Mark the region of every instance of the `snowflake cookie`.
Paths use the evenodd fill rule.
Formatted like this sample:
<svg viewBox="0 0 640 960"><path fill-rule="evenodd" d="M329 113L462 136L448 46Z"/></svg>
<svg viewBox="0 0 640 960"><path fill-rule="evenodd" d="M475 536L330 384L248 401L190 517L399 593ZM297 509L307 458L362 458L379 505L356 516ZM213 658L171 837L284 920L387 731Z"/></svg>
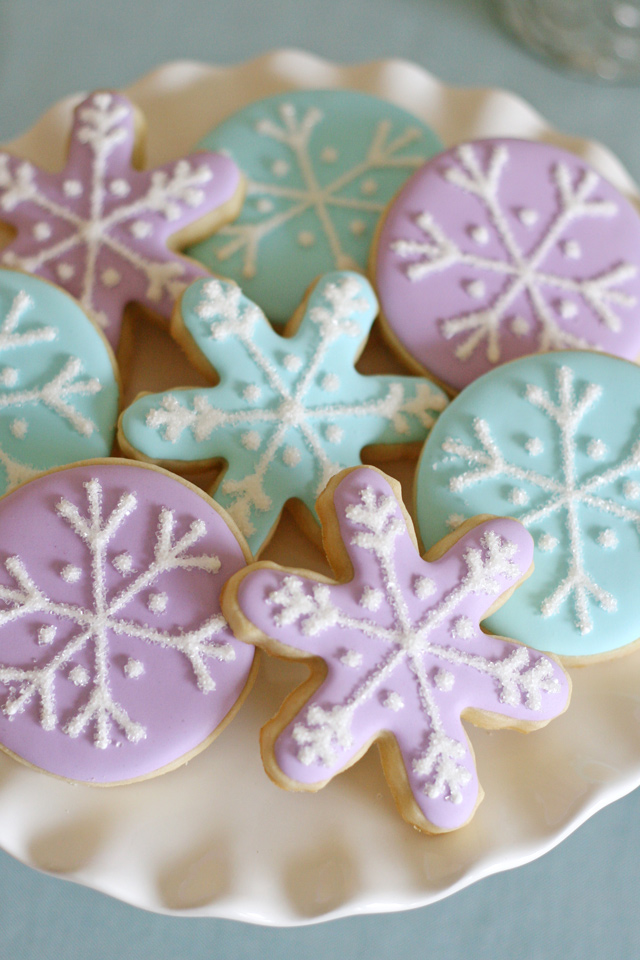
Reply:
<svg viewBox="0 0 640 960"><path fill-rule="evenodd" d="M631 204L581 158L554 146L534 141L499 139L464 143L433 159L412 177L392 202L379 235L373 263L386 334L394 348L419 371L426 370L456 391L502 362L527 354L563 349L596 349L634 360L640 352L640 219Z"/></svg>
<svg viewBox="0 0 640 960"><path fill-rule="evenodd" d="M118 414L119 395L118 376L113 355L104 338L72 298L46 281L16 271L0 269L0 495L45 470L78 460L109 455L112 448Z"/></svg>
<svg viewBox="0 0 640 960"><path fill-rule="evenodd" d="M234 639L220 611L219 594L223 581L245 564L245 552L220 510L194 487L158 469L120 460L101 460L61 469L33 480L0 500L0 745L24 762L69 780L103 784L140 779L178 765L203 748L236 711L251 683L253 650Z"/></svg>
<svg viewBox="0 0 640 960"><path fill-rule="evenodd" d="M248 178L247 199L236 224L224 227L220 234L189 248L188 253L214 271L238 281L247 295L257 302L274 324L287 321L316 276L334 269L364 269L379 215L408 176L443 146L431 129L414 116L386 101L358 92L346 90L291 91L249 105L219 125L199 143L203 149L227 151Z"/></svg>
<svg viewBox="0 0 640 960"><path fill-rule="evenodd" d="M126 453L177 468L223 458L229 465L215 492L215 498L229 511L256 554L265 545L286 502L296 497L313 517L309 532L316 530L315 500L331 476L346 466L359 464L362 447L376 446L384 457L384 448L421 444L446 400L444 393L424 379L398 376L362 376L354 367L378 310L370 284L357 273L337 272L321 278L282 336L275 332L258 306L245 297L235 284L218 280L197 281L182 296L175 334L202 367L202 359L220 375L219 386L207 389L186 389L140 397L122 415L119 436L121 447Z"/></svg>
<svg viewBox="0 0 640 960"><path fill-rule="evenodd" d="M480 511L515 517L529 529L535 541L535 572L510 603L487 620L489 629L563 656L580 659L612 655L640 637L640 608L637 586L640 575L640 369L627 361L591 352L575 351L525 357L489 373L464 390L452 403L427 442L418 468L416 500L420 533L426 548L437 542L447 530Z"/></svg>
<svg viewBox="0 0 640 960"><path fill-rule="evenodd" d="M396 483L372 468L353 468L333 478L317 505L325 526L328 556L341 582L268 564L255 564L232 579L223 592L223 609L236 635L283 657L310 658L312 677L291 696L262 732L263 757L268 774L285 789L314 791L357 760L377 740L387 778L403 817L426 832L448 831L466 824L482 796L461 717L487 728L508 726L529 732L566 710L570 692L569 679L555 659L484 632L479 623L529 574L533 549L529 533L511 519L475 518L422 559Z"/></svg>
<svg viewBox="0 0 640 960"><path fill-rule="evenodd" d="M103 328L112 347L118 347L123 310L131 302L140 303L156 317L168 322L176 298L190 281L206 273L199 265L174 252L174 248L202 238L238 213L242 198L242 177L230 158L202 151L152 170L138 170L134 165L141 150L137 134L141 123L131 102L119 94L104 91L91 94L75 110L67 162L62 171L51 173L37 168L28 161L0 151L0 220L14 227L17 235L1 255L1 262L41 276L61 286L78 299L87 313Z"/></svg>

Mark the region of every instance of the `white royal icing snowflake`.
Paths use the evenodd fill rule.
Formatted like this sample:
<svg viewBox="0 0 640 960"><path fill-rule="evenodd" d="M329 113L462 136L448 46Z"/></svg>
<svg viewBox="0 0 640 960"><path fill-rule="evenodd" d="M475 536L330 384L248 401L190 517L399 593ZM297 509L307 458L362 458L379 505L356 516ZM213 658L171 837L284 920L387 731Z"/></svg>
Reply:
<svg viewBox="0 0 640 960"><path fill-rule="evenodd" d="M288 339L277 335L257 306L243 296L236 285L215 280L195 284L183 297L184 316L191 291L198 292L191 331L198 346L220 375L221 383L213 389L153 395L137 400L124 416L123 429L128 442L146 456L162 460L190 459L198 461L225 455L230 466L214 495L232 515L255 552L261 546L287 500L297 496L315 513L315 500L330 478L342 467L359 463L362 446L381 443L421 443L446 401L444 393L428 382L416 377L361 376L352 364L376 314L375 298L366 280L355 273L328 274L317 284L297 333ZM134 431L133 427L144 424L149 430Z"/></svg>
<svg viewBox="0 0 640 960"><path fill-rule="evenodd" d="M473 808L476 792L473 759L461 730L460 712L474 706L520 720L545 720L563 710L567 687L561 670L553 661L529 649L483 633L477 623L494 601L520 580L530 561L530 537L514 520L491 520L470 531L437 561L422 561L409 535L399 505L384 477L364 469L348 473L333 493L344 542L354 572L351 582L332 586L285 571L261 570L243 580L254 585L238 597L244 614L272 638L332 663L328 678L281 734L281 747L276 754L286 775L296 778L292 762L319 768L315 776L325 778L343 768L371 737L385 729L397 734L413 792L438 803L430 808L430 822L439 823L442 816L465 821ZM354 587L360 593L363 584L374 583L383 595L378 617L352 603ZM347 637L351 652L348 659L339 645L332 658L332 646ZM473 631L451 629L462 621L476 626ZM427 578L433 585L433 592L419 589ZM461 814L451 811L465 800ZM266 610L256 620L256 605ZM557 696L565 684L565 697Z"/></svg>
<svg viewBox="0 0 640 960"><path fill-rule="evenodd" d="M108 516L103 515L103 489L96 477L86 483L87 512L83 514L77 505L64 497L55 505L56 512L84 544L90 557L84 575L79 567L67 566L60 573L62 580L73 584L83 576L91 577L91 603L84 605L54 599L39 584L19 555L9 556L3 564L14 585L0 585L0 630L23 619L42 616L44 623L38 630L39 645L51 646L61 624L68 638L44 664L20 666L0 664L0 683L9 689L1 710L9 719L17 716L33 702L39 703L40 723L44 731L59 728L60 720L56 699L56 681L69 671L69 679L88 694L60 729L72 739L93 727L95 747L105 750L113 741L113 727L123 732L129 742L136 743L146 737L146 730L113 696L108 675L115 668L110 658L109 634L131 637L180 652L190 665L200 690L206 694L216 688L206 660L234 661L235 651L224 635L227 623L220 613L191 629L173 629L154 626L126 613L126 608L163 575L178 570L217 573L221 566L218 556L189 552L206 533L204 521L194 520L183 535L174 539L175 515L171 509L160 509L151 563L132 574L120 588L110 591L107 586L107 548L117 532L138 507L136 494L124 493ZM137 680L144 672L144 663L130 658L123 670L126 679ZM89 647L93 649L91 669L73 664L75 655ZM52 617L58 626L45 621Z"/></svg>
<svg viewBox="0 0 640 960"><path fill-rule="evenodd" d="M584 506L603 515L632 523L640 532L640 510L613 493L605 494L600 490L614 482L624 480L623 492L631 500L640 492L635 481L626 479L640 470L640 440L635 440L628 454L581 477L575 461L581 439L578 432L584 418L602 397L602 389L597 383L588 383L578 397L574 392L574 370L566 364L557 368L557 399L552 398L546 390L536 385L527 384L525 396L528 402L548 417L556 427L560 466L556 473L545 473L513 463L503 454L487 420L477 416L473 423L473 431L480 446L475 447L449 435L442 443L443 452L465 461L469 469L457 471L448 483L452 492L461 494L470 486L494 480L514 482L508 498L514 509L509 511L527 527L538 527L551 517L562 512L566 536L566 565L559 582L541 602L540 609L543 616L553 615L572 597L574 601L576 626L584 636L593 629L589 602L594 602L607 612L616 612L617 601L614 595L601 587L588 572L584 549L589 537L605 549L612 550L618 546L618 537L610 528L603 529L595 536L582 527L579 507ZM545 531L538 538L538 547L547 554L558 548L558 539ZM597 462L605 445L596 437L587 444L588 455ZM526 509L530 499L529 490L536 493L535 506ZM594 448L599 454L593 457Z"/></svg>
<svg viewBox="0 0 640 960"><path fill-rule="evenodd" d="M622 322L616 307L634 307L636 298L619 288L638 273L633 263L621 262L606 270L585 270L583 276L571 277L557 271L548 263L559 243L567 257L575 259L582 255L577 241L562 240L567 230L582 219L609 219L617 213L617 205L611 200L595 199L593 195L601 181L595 171L585 169L575 180L566 163L558 162L549 171L558 197L557 210L538 241L528 253L522 249L510 225L506 200L501 197L501 178L510 155L506 143L493 146L484 170L479 152L472 144L463 144L454 152L458 164L447 166L442 173L444 179L478 200L500 242L500 254L488 255L482 251L491 236L487 227L479 226L469 232L475 245L471 248L453 238L428 210L420 211L414 220L424 235L424 240L397 239L390 246L400 257L408 260L406 275L413 282L463 265L479 276L466 281L466 291L473 300L486 300L488 291L484 279L504 278L504 282L479 308L443 318L439 326L445 339L457 338L455 356L462 361L470 359L482 343L486 341L486 358L492 365L502 360L501 340L507 324L516 337L531 334L531 320L513 315L512 306L523 293L527 293L537 325L536 352L573 348L589 348L595 345L570 330L561 321L573 320L578 314L577 299L589 308L604 326L615 333L621 330ZM521 223L530 227L538 221L535 211L523 207L517 215Z"/></svg>

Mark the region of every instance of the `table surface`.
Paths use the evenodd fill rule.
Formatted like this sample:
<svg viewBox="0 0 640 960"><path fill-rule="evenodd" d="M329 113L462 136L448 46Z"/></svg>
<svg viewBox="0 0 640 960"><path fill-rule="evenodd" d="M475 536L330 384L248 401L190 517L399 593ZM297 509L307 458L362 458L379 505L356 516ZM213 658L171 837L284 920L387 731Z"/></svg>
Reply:
<svg viewBox="0 0 640 960"><path fill-rule="evenodd" d="M185 58L214 63L234 63L278 47L295 46L338 61L351 62L399 56L422 65L450 85L504 87L521 95L554 125L565 132L602 141L618 155L636 181L640 183L640 125L637 121L640 88L607 86L564 74L525 52L501 29L495 4L488 0L236 0L230 5L214 0L110 0L109 4L88 0L8 0L0 6L0 142L11 138L32 124L52 102L70 93L100 87L121 87L163 62ZM343 960L405 956L413 948L431 960L506 958L587 960L605 955L621 960L639 956L640 916L634 894L640 872L640 790L599 813L559 847L530 865L486 880L434 906L405 913L364 917L290 930L264 929L227 921L170 918L147 914L62 880L38 874L0 853L0 925L5 946L0 955L20 960L73 960L90 957L94 960L179 960L254 958L265 950L278 957L321 958L336 954Z"/></svg>

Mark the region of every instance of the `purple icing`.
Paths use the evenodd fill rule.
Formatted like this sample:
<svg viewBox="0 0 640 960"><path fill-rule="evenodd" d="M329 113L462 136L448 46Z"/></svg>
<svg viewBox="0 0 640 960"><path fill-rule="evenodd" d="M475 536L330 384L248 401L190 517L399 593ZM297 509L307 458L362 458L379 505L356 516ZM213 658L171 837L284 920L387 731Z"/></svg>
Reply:
<svg viewBox="0 0 640 960"><path fill-rule="evenodd" d="M305 786L328 780L345 767L364 745L386 730L394 736L401 751L410 788L426 824L446 831L463 825L472 814L478 798L478 785L473 758L459 717L469 708L508 716L516 727L526 722L543 723L565 710L570 690L566 674L556 662L528 648L482 633L478 624L492 604L531 567L533 546L530 534L514 520L496 519L479 525L465 535L438 560L428 564L419 557L390 486L379 472L364 468L349 472L333 492L342 538L355 572L350 583L328 586L285 570L262 569L243 578L237 599L244 614L267 635L296 650L324 658L328 677L275 741L275 760L287 778Z"/></svg>
<svg viewBox="0 0 640 960"><path fill-rule="evenodd" d="M234 639L220 615L219 592L226 579L246 564L241 548L221 515L201 495L163 472L117 461L63 469L30 482L0 500L0 743L29 763L68 779L101 783L124 781L152 774L194 750L213 733L235 703L246 685L255 651ZM108 613L104 654L104 685L100 682L101 658L95 615L101 604L101 581ZM81 716L93 699L103 696L117 706L95 711L83 726ZM44 667L59 657L48 695ZM94 531L109 526L101 539ZM68 657L76 638L79 650ZM83 643L79 638L88 628L89 635ZM136 503L121 499L132 493ZM118 601L130 589L130 600Z"/></svg>
<svg viewBox="0 0 640 960"><path fill-rule="evenodd" d="M640 352L640 219L630 203L581 159L568 152L541 142L497 139L462 144L430 160L404 186L389 210L379 237L375 262L376 282L383 313L394 339L425 369L458 390L494 366L525 354L568 348L596 348L634 361Z"/></svg>
<svg viewBox="0 0 640 960"><path fill-rule="evenodd" d="M136 137L134 108L125 97L106 91L88 96L75 110L67 163L61 172L49 173L6 153L0 153L0 219L14 226L18 235L2 253L2 263L35 273L61 286L78 299L87 312L103 329L112 346L117 348L124 306L137 301L168 322L174 303L187 284L208 273L196 263L172 252L170 238L228 202L239 188L240 172L227 156L202 151L152 170L138 171L131 166Z"/></svg>

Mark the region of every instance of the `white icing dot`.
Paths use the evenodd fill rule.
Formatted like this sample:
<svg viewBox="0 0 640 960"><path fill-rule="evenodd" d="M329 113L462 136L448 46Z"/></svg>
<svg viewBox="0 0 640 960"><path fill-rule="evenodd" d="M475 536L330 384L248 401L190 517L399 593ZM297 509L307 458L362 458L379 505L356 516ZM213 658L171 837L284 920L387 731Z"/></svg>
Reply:
<svg viewBox="0 0 640 960"><path fill-rule="evenodd" d="M50 625L41 626L38 632L38 643L43 646L46 646L51 644L55 638L57 630L56 626Z"/></svg>
<svg viewBox="0 0 640 960"><path fill-rule="evenodd" d="M596 539L599 545L606 549L614 549L618 546L619 542L618 538L614 530L608 528L600 532Z"/></svg>
<svg viewBox="0 0 640 960"><path fill-rule="evenodd" d="M90 677L86 668L80 665L76 665L69 673L69 678L75 686L84 687L89 683Z"/></svg>
<svg viewBox="0 0 640 960"><path fill-rule="evenodd" d="M321 384L321 388L327 392L336 392L340 386L340 381L338 376L334 374L326 374L322 379Z"/></svg>
<svg viewBox="0 0 640 960"><path fill-rule="evenodd" d="M452 628L452 634L459 639L468 640L472 639L475 635L476 632L473 623L469 617L465 616L460 616L454 620Z"/></svg>
<svg viewBox="0 0 640 960"><path fill-rule="evenodd" d="M10 367L5 367L0 372L0 383L4 386L9 387L13 387L17 384L18 378L18 373L17 369Z"/></svg>
<svg viewBox="0 0 640 960"><path fill-rule="evenodd" d="M259 386L255 384L250 384L244 388L243 392L243 396L245 400L252 403L257 402L260 398L261 394L261 390Z"/></svg>
<svg viewBox="0 0 640 960"><path fill-rule="evenodd" d="M377 611L380 607L384 599L384 595L382 591L365 585L359 602L362 607L373 612Z"/></svg>
<svg viewBox="0 0 640 960"><path fill-rule="evenodd" d="M82 575L82 570L78 567L68 563L61 571L61 576L63 580L68 583L75 583L79 581Z"/></svg>
<svg viewBox="0 0 640 960"><path fill-rule="evenodd" d="M530 208L521 208L518 212L518 218L523 225L528 226L533 226L538 221L539 217L538 213L534 210Z"/></svg>
<svg viewBox="0 0 640 960"><path fill-rule="evenodd" d="M274 208L273 201L266 197L262 197L257 200L256 205L256 209L261 213L266 214L271 212Z"/></svg>
<svg viewBox="0 0 640 960"><path fill-rule="evenodd" d="M356 651L352 650L347 650L340 658L341 663L349 667L355 668L360 666L362 662L362 655Z"/></svg>
<svg viewBox="0 0 640 960"><path fill-rule="evenodd" d="M297 237L298 243L301 247L306 248L313 246L316 240L315 234L310 231L300 231Z"/></svg>
<svg viewBox="0 0 640 960"><path fill-rule="evenodd" d="M139 220L133 222L130 227L130 231L133 236L138 239L143 239L148 237L152 232L152 225L146 221Z"/></svg>
<svg viewBox="0 0 640 960"><path fill-rule="evenodd" d="M10 425L10 430L14 437L18 439L24 439L28 431L28 422L22 418L15 418Z"/></svg>
<svg viewBox="0 0 640 960"><path fill-rule="evenodd" d="M640 495L640 483L633 481L625 481L623 488L623 492L626 499L631 500L637 499Z"/></svg>
<svg viewBox="0 0 640 960"><path fill-rule="evenodd" d="M130 658L124 666L124 672L127 677L131 679L135 679L138 678L144 674L144 666L142 662L136 659Z"/></svg>
<svg viewBox="0 0 640 960"><path fill-rule="evenodd" d="M107 287L112 288L118 285L121 279L120 273L115 268L106 268L101 274L101 282Z"/></svg>
<svg viewBox="0 0 640 960"><path fill-rule="evenodd" d="M514 487L509 491L508 498L512 504L521 506L526 505L529 501L529 496L524 489Z"/></svg>
<svg viewBox="0 0 640 960"><path fill-rule="evenodd" d="M63 191L66 197L71 198L77 198L82 194L83 190L82 183L77 180L66 180L63 184Z"/></svg>
<svg viewBox="0 0 640 960"><path fill-rule="evenodd" d="M468 294L475 299L482 299L486 293L486 284L481 280L477 279L472 281L465 282L464 286Z"/></svg>
<svg viewBox="0 0 640 960"><path fill-rule="evenodd" d="M561 300L558 304L558 311L563 319L573 319L578 313L578 307L573 301L567 300Z"/></svg>
<svg viewBox="0 0 640 960"><path fill-rule="evenodd" d="M441 691L446 692L450 691L453 687L455 682L454 674L445 670L438 670L434 678L435 684Z"/></svg>
<svg viewBox="0 0 640 960"><path fill-rule="evenodd" d="M302 365L302 361L299 357L294 354L286 354L283 360L283 364L286 369L291 372L296 372L300 369Z"/></svg>
<svg viewBox="0 0 640 960"><path fill-rule="evenodd" d="M326 439L331 443L339 443L343 440L344 432L342 428L335 424L330 424L327 428L325 432Z"/></svg>
<svg viewBox="0 0 640 960"><path fill-rule="evenodd" d="M116 571L123 576L130 575L133 571L133 558L129 553L124 552L115 556L112 561L112 564Z"/></svg>
<svg viewBox="0 0 640 960"><path fill-rule="evenodd" d="M271 170L274 176L281 177L286 176L289 171L290 167L288 162L282 159L277 159L279 160L274 161L272 165Z"/></svg>
<svg viewBox="0 0 640 960"><path fill-rule="evenodd" d="M522 337L527 335L530 329L528 320L521 316L515 316L511 322L511 331L517 336Z"/></svg>
<svg viewBox="0 0 640 960"><path fill-rule="evenodd" d="M400 694L392 690L387 696L383 702L383 706L395 712L399 712L404 706L404 701Z"/></svg>
<svg viewBox="0 0 640 960"><path fill-rule="evenodd" d="M365 195L372 195L376 193L378 189L378 185L377 181L372 178L367 178L361 185L361 192Z"/></svg>
<svg viewBox="0 0 640 960"><path fill-rule="evenodd" d="M351 233L355 236L362 236L365 232L367 228L366 222L360 219L355 219L350 222L349 227Z"/></svg>
<svg viewBox="0 0 640 960"><path fill-rule="evenodd" d="M327 163L333 163L337 160L338 156L338 152L336 148L331 146L327 146L322 149L320 154L320 158L322 162Z"/></svg>
<svg viewBox="0 0 640 960"><path fill-rule="evenodd" d="M168 595L163 592L149 594L148 602L148 609L155 614L160 614L165 612L168 602Z"/></svg>
<svg viewBox="0 0 640 960"><path fill-rule="evenodd" d="M488 229L482 225L478 225L471 228L469 232L472 239L479 245L486 245L490 239L490 234Z"/></svg>
<svg viewBox="0 0 640 960"><path fill-rule="evenodd" d="M62 262L56 265L56 273L59 279L63 281L68 281L75 275L75 267L71 264L66 262Z"/></svg>
<svg viewBox="0 0 640 960"><path fill-rule="evenodd" d="M456 513L452 513L447 517L446 524L450 530L455 530L464 522L465 518L463 515Z"/></svg>
<svg viewBox="0 0 640 960"><path fill-rule="evenodd" d="M292 468L296 466L300 463L301 457L300 451L296 447L288 446L284 449L282 457L284 462L287 466Z"/></svg>
<svg viewBox="0 0 640 960"><path fill-rule="evenodd" d="M126 197L130 192L131 188L129 184L126 180L119 178L120 179L115 179L110 183L109 188L113 195L119 197Z"/></svg>
<svg viewBox="0 0 640 960"><path fill-rule="evenodd" d="M52 229L48 223L42 221L35 224L33 228L33 235L36 240L41 241L45 241L51 237Z"/></svg>
<svg viewBox="0 0 640 960"><path fill-rule="evenodd" d="M531 456L537 456L541 454L544 449L544 445L540 438L536 437L528 439L525 443L525 448Z"/></svg>
<svg viewBox="0 0 640 960"><path fill-rule="evenodd" d="M605 457L607 450L606 444L601 439L592 439L587 446L587 453L590 458L596 460L600 460Z"/></svg>
<svg viewBox="0 0 640 960"><path fill-rule="evenodd" d="M261 441L260 434L256 431L247 431L241 435L241 441L245 449L255 451L260 447Z"/></svg>
<svg viewBox="0 0 640 960"><path fill-rule="evenodd" d="M541 551L546 552L551 552L558 546L558 539L549 534L546 533L541 535L538 541L538 546Z"/></svg>
<svg viewBox="0 0 640 960"><path fill-rule="evenodd" d="M416 596L420 599L426 599L434 594L436 590L436 584L431 578L427 577L418 576L414 578L413 589Z"/></svg>
<svg viewBox="0 0 640 960"><path fill-rule="evenodd" d="M575 260L579 259L581 256L581 247L578 241L569 239L562 242L561 247L562 251L567 258Z"/></svg>

